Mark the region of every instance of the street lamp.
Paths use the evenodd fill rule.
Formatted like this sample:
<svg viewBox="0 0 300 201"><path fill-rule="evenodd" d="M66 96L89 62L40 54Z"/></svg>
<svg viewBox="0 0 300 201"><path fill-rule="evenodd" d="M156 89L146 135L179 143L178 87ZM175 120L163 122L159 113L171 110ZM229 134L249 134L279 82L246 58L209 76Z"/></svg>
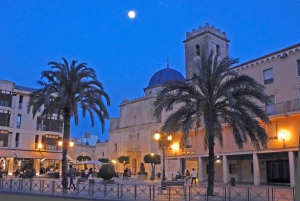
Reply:
<svg viewBox="0 0 300 201"><path fill-rule="evenodd" d="M72 139L69 143L69 147L73 147L74 145L74 143ZM62 141L59 141L58 144L60 147L64 144L63 143Z"/></svg>
<svg viewBox="0 0 300 201"><path fill-rule="evenodd" d="M156 131L154 135L155 140L161 143L161 146L163 158L163 162L162 177L162 181L166 181L165 172L165 149L167 145L168 145L171 140L172 142L172 135L167 136L166 133L162 135L161 135L159 131Z"/></svg>

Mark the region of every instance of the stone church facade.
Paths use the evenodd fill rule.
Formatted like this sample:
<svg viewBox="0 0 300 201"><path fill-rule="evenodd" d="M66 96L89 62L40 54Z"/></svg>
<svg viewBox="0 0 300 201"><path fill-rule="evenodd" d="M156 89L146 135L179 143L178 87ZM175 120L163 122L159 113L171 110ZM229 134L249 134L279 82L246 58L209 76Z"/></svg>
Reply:
<svg viewBox="0 0 300 201"><path fill-rule="evenodd" d="M260 151L254 149L250 142L241 150L235 145L231 130L223 123L224 146L221 148L216 142L215 151L215 178L216 182L228 183L232 177L238 182L248 182L258 185L268 183L279 183L295 186L296 163L298 154L298 143L300 128L300 44L296 44L270 53L233 67L235 71L252 76L260 83L266 87L265 91L273 102L269 106L261 105L269 114L272 125L265 126L269 136L268 149ZM146 96L132 100L124 99L120 106L120 117L110 119L109 142L96 144L96 155L114 160L121 155L130 156L131 163L127 166L135 173L139 171L139 165L143 160L144 155L151 153L163 154L153 136L156 130L160 130L162 124L170 113L162 113L159 118L154 117L154 108L153 104L162 86L165 81L180 80L185 79L179 72L168 67L160 70L151 77L149 84L144 90ZM175 134L169 147L165 151L166 155L165 166L167 178L179 171L183 174L185 169L196 168L199 182L207 182L208 153L203 147L203 127L201 127L196 135L191 129L186 145L184 149L178 149L181 133ZM229 42L225 32L207 24L187 34L184 41L186 78L190 78L195 69L195 63L200 57L201 51L212 51L220 53L220 59L228 55ZM116 171L123 171L123 164L116 164ZM146 171L150 174L150 165L145 163ZM156 172L163 168L159 164L156 168ZM175 104L173 111L177 108Z"/></svg>

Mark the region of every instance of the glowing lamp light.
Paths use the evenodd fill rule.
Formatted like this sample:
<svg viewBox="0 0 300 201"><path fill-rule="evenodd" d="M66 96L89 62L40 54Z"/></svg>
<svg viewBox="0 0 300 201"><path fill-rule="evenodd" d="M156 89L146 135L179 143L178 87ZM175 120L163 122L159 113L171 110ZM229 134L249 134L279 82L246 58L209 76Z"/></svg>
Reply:
<svg viewBox="0 0 300 201"><path fill-rule="evenodd" d="M69 146L72 147L74 146L74 142L72 141L70 141Z"/></svg>
<svg viewBox="0 0 300 201"><path fill-rule="evenodd" d="M111 160L112 163L116 164L116 161L115 160Z"/></svg>
<svg viewBox="0 0 300 201"><path fill-rule="evenodd" d="M179 149L179 144L177 143L175 143L171 145L171 147L174 151L178 151Z"/></svg>
<svg viewBox="0 0 300 201"><path fill-rule="evenodd" d="M154 155L154 153L151 153L152 158Z"/></svg>
<svg viewBox="0 0 300 201"><path fill-rule="evenodd" d="M154 133L154 138L157 140L161 139L160 138L160 134L157 130L155 134Z"/></svg>
<svg viewBox="0 0 300 201"><path fill-rule="evenodd" d="M38 149L42 149L43 147L43 146L40 142L38 145Z"/></svg>
<svg viewBox="0 0 300 201"><path fill-rule="evenodd" d="M168 138L169 141L173 140L172 139L172 135L169 135Z"/></svg>
<svg viewBox="0 0 300 201"><path fill-rule="evenodd" d="M60 146L62 146L62 141L59 141L58 144Z"/></svg>

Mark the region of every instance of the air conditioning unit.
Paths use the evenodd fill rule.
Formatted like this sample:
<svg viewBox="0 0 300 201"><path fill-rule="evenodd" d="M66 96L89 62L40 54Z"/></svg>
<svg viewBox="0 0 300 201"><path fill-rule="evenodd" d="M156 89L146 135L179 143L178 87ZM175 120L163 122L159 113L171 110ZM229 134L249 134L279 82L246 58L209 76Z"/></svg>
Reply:
<svg viewBox="0 0 300 201"><path fill-rule="evenodd" d="M63 127L59 127L59 133L63 133Z"/></svg>
<svg viewBox="0 0 300 201"><path fill-rule="evenodd" d="M278 137L276 136L272 136L267 138L269 139L267 140L278 140Z"/></svg>

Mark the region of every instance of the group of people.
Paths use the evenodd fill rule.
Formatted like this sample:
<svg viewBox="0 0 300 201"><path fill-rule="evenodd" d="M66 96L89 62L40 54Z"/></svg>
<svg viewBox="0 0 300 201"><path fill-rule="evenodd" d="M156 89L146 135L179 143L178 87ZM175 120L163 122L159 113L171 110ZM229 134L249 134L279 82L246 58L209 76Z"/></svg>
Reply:
<svg viewBox="0 0 300 201"><path fill-rule="evenodd" d="M185 180L188 185L190 182L191 186L193 183L193 181L196 186L196 182L197 174L194 168L193 168L191 173L188 169L186 169L185 174ZM178 179L182 179L182 176L178 170L175 176L175 178L173 174L172 175L172 181L177 181Z"/></svg>
<svg viewBox="0 0 300 201"><path fill-rule="evenodd" d="M20 167L18 167L15 171L14 173L15 177L19 177L22 178L25 174L27 170L31 171L34 177L36 174L36 170L34 169L28 169Z"/></svg>
<svg viewBox="0 0 300 201"><path fill-rule="evenodd" d="M129 179L127 178L131 176L131 172L129 168L126 167L124 170L123 175L123 180L125 179Z"/></svg>
<svg viewBox="0 0 300 201"><path fill-rule="evenodd" d="M68 189L70 190L72 186L74 190L76 190L75 183L74 185L74 180L76 176L76 172L75 168L72 167L72 165L69 165L68 175L70 179L69 185ZM92 179L93 175L93 169L91 168L88 169L87 167L85 170L85 178L86 180L91 179Z"/></svg>
<svg viewBox="0 0 300 201"><path fill-rule="evenodd" d="M93 172L92 168L88 169L87 167L85 170L85 175L86 181L88 179L92 179Z"/></svg>

